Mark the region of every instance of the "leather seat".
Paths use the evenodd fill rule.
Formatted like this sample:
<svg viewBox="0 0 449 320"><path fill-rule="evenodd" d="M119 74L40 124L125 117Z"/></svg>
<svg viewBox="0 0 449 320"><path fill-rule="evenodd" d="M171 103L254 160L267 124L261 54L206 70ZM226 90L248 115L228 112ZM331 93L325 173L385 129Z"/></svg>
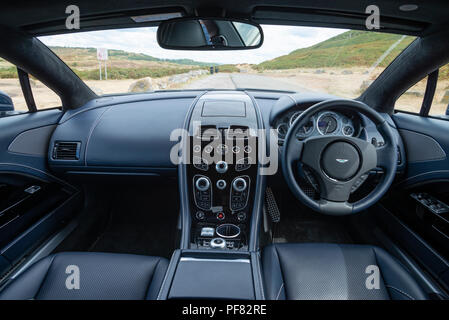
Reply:
<svg viewBox="0 0 449 320"><path fill-rule="evenodd" d="M425 293L402 265L385 251L377 247L360 245L316 244L275 244L267 247L263 250L262 261L264 284L266 298L272 300L282 299L301 300L311 299L316 300L373 300L384 299L407 300L419 300L428 298ZM373 282L375 274L377 274L379 282Z"/></svg>
<svg viewBox="0 0 449 320"><path fill-rule="evenodd" d="M84 299L95 300L106 299L117 300L156 299L168 266L168 261L163 258L124 254L104 253L68 252L51 255L37 262L27 269L16 278L11 280L0 294L0 299L14 300L37 299L76 300ZM75 275L73 266L79 270L79 289L73 287L73 278L68 277Z"/></svg>

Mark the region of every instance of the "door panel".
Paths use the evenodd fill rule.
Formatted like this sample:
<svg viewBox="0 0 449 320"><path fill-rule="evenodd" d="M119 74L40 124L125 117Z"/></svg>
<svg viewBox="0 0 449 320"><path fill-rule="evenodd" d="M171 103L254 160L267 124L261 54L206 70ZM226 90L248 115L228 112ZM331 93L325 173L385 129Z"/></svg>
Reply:
<svg viewBox="0 0 449 320"><path fill-rule="evenodd" d="M57 109L49 110L10 116L0 118L0 278L13 267L24 260L25 256L35 249L72 219L82 203L81 193L77 189L52 175L48 170L47 160L49 139L63 112Z"/></svg>
<svg viewBox="0 0 449 320"><path fill-rule="evenodd" d="M378 218L382 220L391 237L419 262L438 280L442 286L449 290L449 227L449 120L427 117L399 112L392 116L401 135L406 151L407 164L404 176L391 190L388 195L376 209Z"/></svg>
<svg viewBox="0 0 449 320"><path fill-rule="evenodd" d="M42 111L32 113L28 113L0 118L0 165L4 168L8 166L16 166L15 170L18 170L27 173L27 166L32 172L41 171L45 173L48 172L47 167L47 155L35 154L36 149L48 149L48 138L46 140L42 133L44 130L37 130L41 132L36 139L35 135L36 131L31 131L31 134L26 132L30 130L36 130L38 128L56 125L64 112L58 109ZM29 153L23 153L23 140L34 145ZM52 130L45 130L46 135L51 135ZM19 143L22 148L18 148Z"/></svg>
<svg viewBox="0 0 449 320"><path fill-rule="evenodd" d="M407 170L403 182L404 186L442 178L449 179L449 120L425 117L399 112L392 116L400 132L406 148L407 158Z"/></svg>

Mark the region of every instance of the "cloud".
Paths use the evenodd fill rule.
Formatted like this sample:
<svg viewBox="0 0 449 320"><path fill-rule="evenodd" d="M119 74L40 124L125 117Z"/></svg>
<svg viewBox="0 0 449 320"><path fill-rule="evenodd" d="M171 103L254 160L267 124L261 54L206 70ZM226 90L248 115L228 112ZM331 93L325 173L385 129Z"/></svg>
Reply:
<svg viewBox="0 0 449 320"><path fill-rule="evenodd" d="M252 50L232 51L185 51L169 50L161 48L157 43L156 36L156 28L152 27L84 32L61 35L47 36L38 38L48 46L81 47L92 47L97 48L102 47L110 49L124 50L129 52L144 53L155 57L172 59L183 58L187 58L199 61L221 63L257 63L287 54L294 50L310 46L330 38L348 30L324 28L284 26L262 25L265 37L264 42L261 48Z"/></svg>

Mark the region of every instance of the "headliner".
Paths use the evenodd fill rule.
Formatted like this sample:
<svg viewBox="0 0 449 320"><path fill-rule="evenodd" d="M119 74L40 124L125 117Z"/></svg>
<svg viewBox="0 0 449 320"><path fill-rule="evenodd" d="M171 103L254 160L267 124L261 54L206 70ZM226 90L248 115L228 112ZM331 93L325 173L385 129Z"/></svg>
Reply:
<svg viewBox="0 0 449 320"><path fill-rule="evenodd" d="M351 1L347 0L334 1L314 0L265 0L261 1L245 0L196 0L192 1L182 0L175 1L169 0L147 1L138 0L118 1L107 1L77 0L81 15L81 30L73 31L86 31L157 25L157 23L136 24L129 16L161 12L180 11L187 16L222 16L233 18L249 19L255 22L263 24L279 24L357 29L365 29L364 23L367 16L364 12L366 7L371 4L379 5L380 11L381 31L422 36L447 28L449 2L445 0L424 0L402 1L380 0L374 2L370 0ZM42 1L29 1L17 0L11 3L3 4L0 13L0 20L2 25L23 31L34 36L74 32L65 28L65 20L67 16L64 9L75 2L63 0L48 0L44 5ZM399 4L411 3L420 5L418 10L409 12L399 11Z"/></svg>

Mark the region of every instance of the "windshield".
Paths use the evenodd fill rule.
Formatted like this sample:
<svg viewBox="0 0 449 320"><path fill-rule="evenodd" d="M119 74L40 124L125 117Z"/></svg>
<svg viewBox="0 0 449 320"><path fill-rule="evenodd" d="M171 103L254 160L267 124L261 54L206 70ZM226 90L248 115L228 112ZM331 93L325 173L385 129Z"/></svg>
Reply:
<svg viewBox="0 0 449 320"><path fill-rule="evenodd" d="M136 93L160 90L191 89L255 89L327 93L349 98L354 98L360 95L394 58L413 41L414 37L364 31L357 31L323 28L263 25L264 43L259 49L236 51L183 51L167 50L158 46L156 39L156 28L141 28L87 32L52 36L40 37L41 41L48 46L80 76L92 90L98 94ZM248 32L237 24L237 28L242 28L242 32Z"/></svg>

